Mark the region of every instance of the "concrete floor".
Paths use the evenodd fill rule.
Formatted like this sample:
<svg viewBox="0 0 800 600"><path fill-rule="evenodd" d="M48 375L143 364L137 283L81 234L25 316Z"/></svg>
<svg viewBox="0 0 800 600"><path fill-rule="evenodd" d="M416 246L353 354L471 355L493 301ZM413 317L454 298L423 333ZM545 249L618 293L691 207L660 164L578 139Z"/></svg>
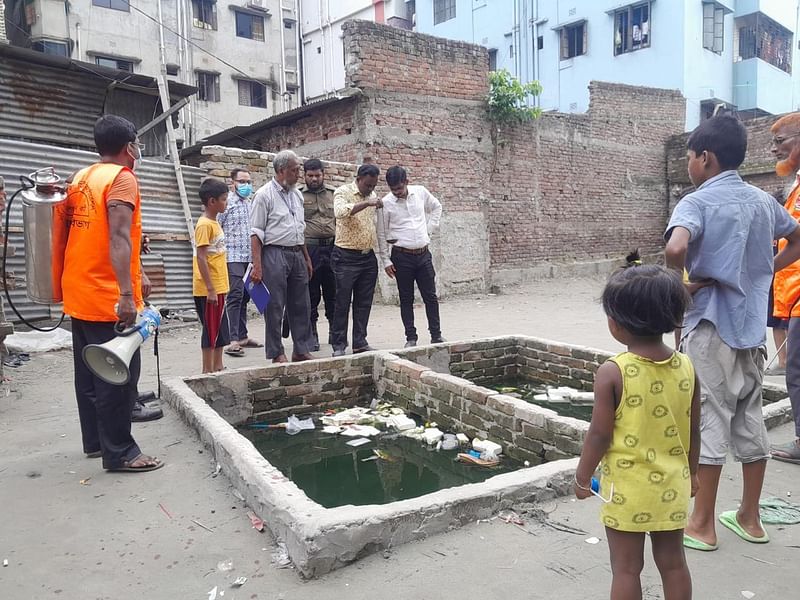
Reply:
<svg viewBox="0 0 800 600"><path fill-rule="evenodd" d="M233 494L224 475L214 476L214 464L194 434L169 411L161 421L135 425L135 434L143 449L167 460L166 468L151 474L111 474L101 471L100 461L83 458L72 386L71 352L37 355L23 368L7 370L9 394L0 396L0 555L9 565L0 569L0 598L125 599L208 599L214 587L221 599L430 599L444 597L499 599L519 598L579 600L607 597L610 578L603 528L597 520L598 502L564 499L543 507L550 519L586 531L586 535L559 532L535 519L525 519L525 530L496 519L374 555L316 581L303 582L292 569L278 569L270 563L275 541L251 528L246 507ZM523 333L616 351L621 347L609 336L598 299L603 283L600 279L546 281L514 289L503 295L462 297L442 303L444 336L450 340L505 334ZM688 555L695 584L695 598L706 600L740 599L743 591L755 592L755 598L786 600L797 598L800 581L800 526L768 527L773 541L765 546L749 545L722 528L718 553ZM201 370L196 327L167 330L162 336L162 375L193 374ZM369 341L375 347L390 348L403 344L398 307L379 306L374 308ZM800 497L800 467L771 461L763 496ZM724 472L719 507L734 509L740 484L739 470L731 464ZM661 598L657 572L650 561L644 574L645 598ZM148 345L140 389L155 389L155 365ZM244 359L226 358L228 366L263 365L262 350L250 350ZM771 433L777 442L791 438L792 429L786 425ZM243 588L230 587L239 575L249 578ZM263 340L261 326L253 320L253 335ZM232 571L219 570L218 564L232 560ZM602 539L597 545L585 543L590 535Z"/></svg>

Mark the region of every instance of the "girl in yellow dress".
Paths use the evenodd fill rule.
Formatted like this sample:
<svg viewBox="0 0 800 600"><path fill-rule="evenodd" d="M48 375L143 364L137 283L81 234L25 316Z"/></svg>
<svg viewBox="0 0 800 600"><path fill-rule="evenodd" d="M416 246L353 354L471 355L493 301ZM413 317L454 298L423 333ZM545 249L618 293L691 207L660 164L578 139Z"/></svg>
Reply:
<svg viewBox="0 0 800 600"><path fill-rule="evenodd" d="M686 524L690 496L695 495L700 446L699 421L699 385L689 358L664 344L661 336L680 327L690 298L679 273L656 265L642 265L635 253L628 260L629 266L612 275L603 293L602 301L611 335L628 348L598 368L594 385L595 401L591 422L575 477L575 493L580 500L591 496L592 476L601 460L600 495L605 497L601 519L606 528L612 571L611 600L642 600L640 574L643 567L645 534L650 533L654 558L662 579L664 597L668 600L690 600L692 583L684 555L683 530Z"/></svg>

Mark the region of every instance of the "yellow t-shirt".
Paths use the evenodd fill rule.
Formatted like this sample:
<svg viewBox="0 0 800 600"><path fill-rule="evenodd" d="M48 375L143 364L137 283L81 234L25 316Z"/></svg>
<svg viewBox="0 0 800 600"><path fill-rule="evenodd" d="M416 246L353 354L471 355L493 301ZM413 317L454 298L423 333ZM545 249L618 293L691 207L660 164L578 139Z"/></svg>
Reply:
<svg viewBox="0 0 800 600"><path fill-rule="evenodd" d="M226 294L229 290L229 286L224 235L223 231L218 222L202 215L198 220L195 229L195 248L207 247L207 259L212 283L218 294ZM201 276L197 262L197 253L195 249L193 260L193 296L207 296L207 287Z"/></svg>
<svg viewBox="0 0 800 600"><path fill-rule="evenodd" d="M616 410L612 442L602 462L601 494L608 496L613 481L612 501L601 508L601 520L604 525L615 530L633 532L668 531L684 528L686 524L691 485L688 458L690 439L691 408L695 379L694 368L686 355L676 352L666 361L657 362L626 352L612 358L622 372L623 388L620 403Z"/></svg>

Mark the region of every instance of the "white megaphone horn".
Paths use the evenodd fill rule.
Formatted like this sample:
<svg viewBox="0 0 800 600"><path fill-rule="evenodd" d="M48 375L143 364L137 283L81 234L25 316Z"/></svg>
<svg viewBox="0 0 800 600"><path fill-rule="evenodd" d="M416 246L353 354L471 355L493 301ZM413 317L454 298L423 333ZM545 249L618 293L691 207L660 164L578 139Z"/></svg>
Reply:
<svg viewBox="0 0 800 600"><path fill-rule="evenodd" d="M117 337L103 344L88 345L84 347L82 356L85 363L92 373L107 383L115 385L124 385L130 380L129 364L134 354L141 344L157 330L161 321L159 310L152 306L148 306L138 315L136 324L132 327L119 333Z"/></svg>

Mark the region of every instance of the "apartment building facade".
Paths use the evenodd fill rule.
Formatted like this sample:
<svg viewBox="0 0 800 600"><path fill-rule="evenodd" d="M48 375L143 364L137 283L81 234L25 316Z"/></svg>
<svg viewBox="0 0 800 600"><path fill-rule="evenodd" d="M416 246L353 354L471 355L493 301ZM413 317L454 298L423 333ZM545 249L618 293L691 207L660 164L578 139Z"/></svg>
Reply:
<svg viewBox="0 0 800 600"><path fill-rule="evenodd" d="M179 143L187 146L221 130L252 123L298 106L300 102L299 43L296 0L231 0L225 3L207 0L5 0L6 29L10 43L86 62L86 69L99 65L150 76L158 76L164 64L168 79L195 86L199 89L177 118Z"/></svg>
<svg viewBox="0 0 800 600"><path fill-rule="evenodd" d="M681 90L687 101L686 127L690 130L722 104L753 116L782 113L797 109L800 104L800 85L797 38L800 2L794 0L465 0L417 0L416 5L416 28L419 32L477 43L489 48L492 68L505 68L523 81L540 80L544 90L537 102L543 109L583 113L589 106L588 82L594 80Z"/></svg>
<svg viewBox="0 0 800 600"><path fill-rule="evenodd" d="M302 53L303 91L305 101L311 101L334 95L345 86L345 60L343 44L342 26L347 20L358 19L371 21L410 30L413 28L414 0L299 0L300 33Z"/></svg>

